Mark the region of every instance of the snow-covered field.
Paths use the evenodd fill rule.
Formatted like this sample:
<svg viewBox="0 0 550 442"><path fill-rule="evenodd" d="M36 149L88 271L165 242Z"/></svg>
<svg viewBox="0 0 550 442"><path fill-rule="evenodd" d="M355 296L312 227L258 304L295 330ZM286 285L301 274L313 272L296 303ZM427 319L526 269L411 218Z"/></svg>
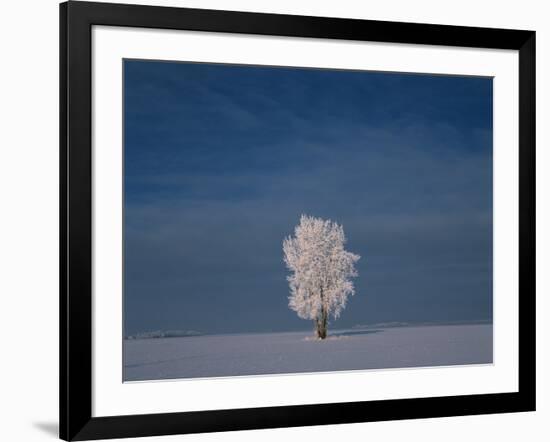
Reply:
<svg viewBox="0 0 550 442"><path fill-rule="evenodd" d="M189 337L129 340L124 340L125 370L125 381L164 379L290 373L348 370L492 363L492 324L466 325L424 326L332 331L329 338L323 341L313 340L310 332L297 332L194 336Z"/></svg>

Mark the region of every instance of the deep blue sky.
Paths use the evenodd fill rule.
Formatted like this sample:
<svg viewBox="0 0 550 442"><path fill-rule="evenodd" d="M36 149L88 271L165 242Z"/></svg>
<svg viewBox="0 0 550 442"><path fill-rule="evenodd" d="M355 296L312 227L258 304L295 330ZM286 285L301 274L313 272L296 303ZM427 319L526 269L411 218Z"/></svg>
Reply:
<svg viewBox="0 0 550 442"><path fill-rule="evenodd" d="M161 329L195 330L213 333L310 329L312 325L287 308L288 288L282 254L282 238L292 233L301 213L335 220L344 225L350 251L360 254L356 292L339 320L330 326L340 328L375 322L492 319L492 79L481 78L202 64L131 61L125 62L125 333Z"/></svg>

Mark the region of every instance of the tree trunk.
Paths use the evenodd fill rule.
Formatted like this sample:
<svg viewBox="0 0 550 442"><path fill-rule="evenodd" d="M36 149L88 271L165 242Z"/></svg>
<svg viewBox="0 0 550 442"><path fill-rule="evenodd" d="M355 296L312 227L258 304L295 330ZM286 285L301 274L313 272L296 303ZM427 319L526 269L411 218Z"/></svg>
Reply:
<svg viewBox="0 0 550 442"><path fill-rule="evenodd" d="M318 339L325 339L327 336L327 331L328 313L324 307L321 312L320 317L315 320L316 330L316 335Z"/></svg>

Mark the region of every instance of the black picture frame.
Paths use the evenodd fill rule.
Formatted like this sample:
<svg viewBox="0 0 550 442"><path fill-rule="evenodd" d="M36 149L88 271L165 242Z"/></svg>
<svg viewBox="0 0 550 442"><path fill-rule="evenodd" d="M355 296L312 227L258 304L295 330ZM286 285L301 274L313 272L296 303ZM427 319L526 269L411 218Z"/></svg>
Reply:
<svg viewBox="0 0 550 442"><path fill-rule="evenodd" d="M60 5L60 390L60 438L67 440L82 440L330 424L527 411L535 410L535 31L530 31L298 16L68 1ZM301 37L517 50L519 54L519 392L340 403L101 417L92 417L92 138L91 30L93 25L204 31Z"/></svg>

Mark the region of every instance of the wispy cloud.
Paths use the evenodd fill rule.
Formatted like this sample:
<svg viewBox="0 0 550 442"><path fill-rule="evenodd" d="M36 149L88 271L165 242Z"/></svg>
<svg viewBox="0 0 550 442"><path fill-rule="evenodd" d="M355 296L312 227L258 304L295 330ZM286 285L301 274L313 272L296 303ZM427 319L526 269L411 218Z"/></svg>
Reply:
<svg viewBox="0 0 550 442"><path fill-rule="evenodd" d="M165 327L219 331L296 328L304 325L287 310L285 271L281 258L281 239L290 233L301 212L337 220L344 225L351 250L361 255L357 293L341 320L344 326L368 321L487 318L491 316L492 232L492 164L490 116L482 113L491 97L490 82L470 87L464 79L438 86L439 76L429 89L430 79L355 76L339 81L337 75L268 73L207 67L202 78L196 66L188 70L134 66L136 77L128 76L126 167L126 299L128 332ZM484 117L473 119L469 107ZM414 101L423 93L423 102ZM438 96L428 94L436 88Z"/></svg>

